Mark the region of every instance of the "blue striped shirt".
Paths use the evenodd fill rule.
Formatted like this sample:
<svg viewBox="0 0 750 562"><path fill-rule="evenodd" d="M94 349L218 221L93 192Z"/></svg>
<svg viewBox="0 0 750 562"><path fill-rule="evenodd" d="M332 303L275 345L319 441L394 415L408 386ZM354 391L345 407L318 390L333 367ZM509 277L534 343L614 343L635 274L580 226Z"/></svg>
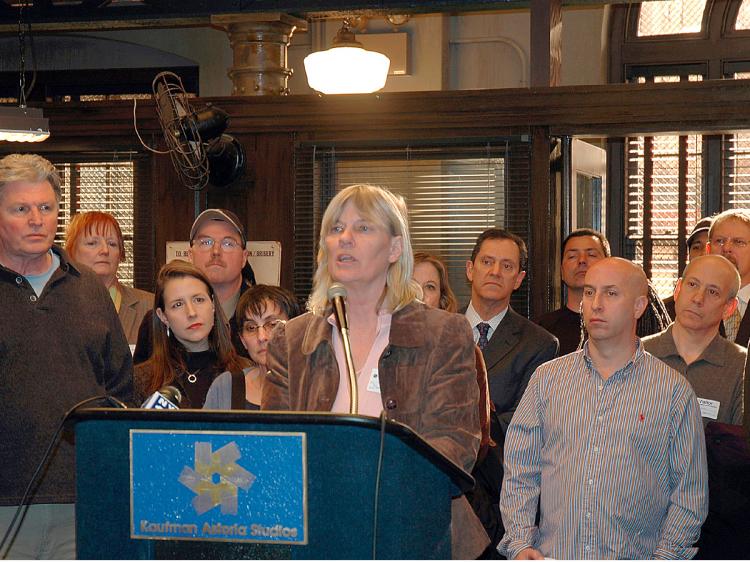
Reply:
<svg viewBox="0 0 750 562"><path fill-rule="evenodd" d="M511 559L526 547L537 548L543 555L557 559L692 558L698 550L693 547L708 511L708 483L704 434L697 399L686 378L643 350L639 339L632 360L605 380L598 374L588 354L588 342L584 349L541 365L534 373L508 429L505 445L505 470L500 505L506 532L497 549ZM539 528L534 524L539 500L541 512Z"/></svg>

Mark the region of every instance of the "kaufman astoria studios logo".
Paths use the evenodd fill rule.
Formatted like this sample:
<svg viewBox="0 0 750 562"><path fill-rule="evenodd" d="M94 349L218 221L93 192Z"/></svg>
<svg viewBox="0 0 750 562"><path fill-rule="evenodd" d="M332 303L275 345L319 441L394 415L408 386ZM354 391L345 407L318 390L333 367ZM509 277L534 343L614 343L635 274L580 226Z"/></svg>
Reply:
<svg viewBox="0 0 750 562"><path fill-rule="evenodd" d="M211 442L195 442L194 467L185 466L177 480L196 494L192 501L192 505L198 515L205 513L217 506L221 506L221 514L237 515L238 509L238 488L248 491L257 477L248 471L237 463L241 455L235 442L231 442L213 453Z"/></svg>

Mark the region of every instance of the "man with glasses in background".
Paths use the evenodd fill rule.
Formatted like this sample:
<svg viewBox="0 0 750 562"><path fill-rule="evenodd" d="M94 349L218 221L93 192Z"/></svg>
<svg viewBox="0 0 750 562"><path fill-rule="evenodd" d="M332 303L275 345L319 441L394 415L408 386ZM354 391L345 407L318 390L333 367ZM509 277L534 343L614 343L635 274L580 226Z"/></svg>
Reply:
<svg viewBox="0 0 750 562"><path fill-rule="evenodd" d="M247 352L240 339L240 333L235 317L235 310L241 294L255 284L255 278L251 267L247 261L246 238L244 229L237 215L225 209L206 209L195 220L191 228L189 257L191 262L207 276L230 324L232 341L238 353L247 358ZM152 312L143 318L133 359L136 364L145 361L150 357L152 349Z"/></svg>
<svg viewBox="0 0 750 562"><path fill-rule="evenodd" d="M727 339L745 347L750 339L750 315L745 315L750 297L750 212L740 209L732 209L717 215L712 222L708 238L707 248L710 254L724 255L736 268L741 278L740 289L737 295L739 302L737 308L730 318L724 320L724 326Z"/></svg>

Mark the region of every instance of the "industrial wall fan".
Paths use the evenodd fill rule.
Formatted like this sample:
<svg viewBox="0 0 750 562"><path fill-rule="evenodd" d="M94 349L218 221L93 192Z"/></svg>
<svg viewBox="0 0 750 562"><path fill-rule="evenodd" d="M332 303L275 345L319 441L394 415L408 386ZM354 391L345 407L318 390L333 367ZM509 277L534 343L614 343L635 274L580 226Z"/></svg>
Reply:
<svg viewBox="0 0 750 562"><path fill-rule="evenodd" d="M172 72L161 72L153 80L152 89L162 131L172 162L183 184L191 190L196 191L202 190L208 183L218 187L227 186L239 177L245 169L245 153L240 143L231 136L223 134L229 122L229 115L219 108L209 104L199 112L194 111L190 104L180 77Z"/></svg>

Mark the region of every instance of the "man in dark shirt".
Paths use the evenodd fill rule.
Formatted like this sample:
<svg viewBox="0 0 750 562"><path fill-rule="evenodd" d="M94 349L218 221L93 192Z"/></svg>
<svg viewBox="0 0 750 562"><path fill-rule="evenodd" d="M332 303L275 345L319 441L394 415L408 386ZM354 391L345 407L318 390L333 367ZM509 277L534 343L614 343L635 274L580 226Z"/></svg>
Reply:
<svg viewBox="0 0 750 562"><path fill-rule="evenodd" d="M562 282L567 286L566 302L564 306L557 310L547 313L536 319L538 324L557 337L560 343L559 356L575 351L579 345L581 337L581 322L580 305L583 294L583 286L585 275L591 265L602 259L611 255L609 243L605 236L599 232L591 229L583 228L574 231L567 236L562 244L561 271Z"/></svg>
<svg viewBox="0 0 750 562"><path fill-rule="evenodd" d="M13 154L0 159L0 300L2 312L0 319L0 448L3 452L0 482L0 535L5 533L30 481L64 414L81 400L105 394L129 403L132 398L132 356L109 293L94 272L71 262L65 252L54 244L61 193L59 175L52 164L41 156ZM0 558L75 558L75 475L74 448L69 435L64 432L29 500L31 504L20 525L0 553Z"/></svg>

